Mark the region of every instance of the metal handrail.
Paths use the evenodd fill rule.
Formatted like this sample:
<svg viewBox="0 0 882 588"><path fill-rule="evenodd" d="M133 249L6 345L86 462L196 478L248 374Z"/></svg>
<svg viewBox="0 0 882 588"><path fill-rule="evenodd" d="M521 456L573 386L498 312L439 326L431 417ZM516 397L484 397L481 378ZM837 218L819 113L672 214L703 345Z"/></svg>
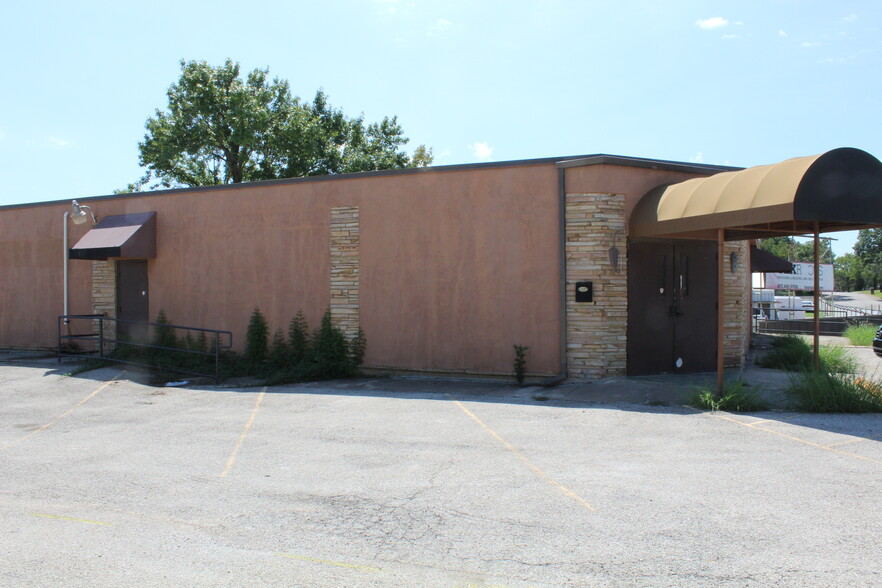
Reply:
<svg viewBox="0 0 882 588"><path fill-rule="evenodd" d="M121 359L105 354L106 344L121 345L149 349L159 349L202 356L214 356L214 374L169 367L164 369L184 374L209 377L214 376L216 383L220 382L220 352L232 348L232 331L220 330L144 321L138 321L109 317L104 314L93 314L71 315L58 315L58 362L63 357L95 358L95 354L72 353L64 351L64 341L94 341L97 345L97 358L118 363L148 367L157 367L153 364ZM208 351L165 346L137 341L105 337L105 324L108 320L116 325L120 323L150 327L175 329L205 333L214 335L212 349ZM98 321L98 332L76 334L70 333L71 319ZM62 333L66 325L68 330L67 334Z"/></svg>

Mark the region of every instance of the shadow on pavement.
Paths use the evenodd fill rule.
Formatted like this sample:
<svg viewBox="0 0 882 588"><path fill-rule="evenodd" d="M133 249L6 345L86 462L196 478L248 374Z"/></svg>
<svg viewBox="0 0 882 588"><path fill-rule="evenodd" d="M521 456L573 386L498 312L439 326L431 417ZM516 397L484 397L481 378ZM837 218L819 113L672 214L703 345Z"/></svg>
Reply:
<svg viewBox="0 0 882 588"><path fill-rule="evenodd" d="M270 387L267 391L272 394L304 394L497 403L531 406L549 406L580 409L599 408L632 412L646 412L687 416L699 416L703 411L686 405L698 389L713 389L716 384L716 373L670 374L635 377L618 377L578 382L565 382L554 387L522 386L501 380L465 379L406 376L371 377L292 384ZM783 390L789 381L788 373L782 371L757 367L752 362L744 370L727 371L726 380L740 378L749 384L757 386L761 396L774 408L763 412L737 414L764 420L776 421L874 440L882 439L882 414L856 415L828 414L807 414L788 409L789 400ZM59 364L54 356L24 354L13 357L0 355L0 364L32 368L42 372L42 376L66 376L76 371L80 365L77 361L66 360ZM153 375L146 371L122 365L115 365L69 376L101 383L110 379L123 379L147 386L154 385ZM215 386L207 382L192 381L184 390L254 394L264 389L260 381L243 379L227 385Z"/></svg>

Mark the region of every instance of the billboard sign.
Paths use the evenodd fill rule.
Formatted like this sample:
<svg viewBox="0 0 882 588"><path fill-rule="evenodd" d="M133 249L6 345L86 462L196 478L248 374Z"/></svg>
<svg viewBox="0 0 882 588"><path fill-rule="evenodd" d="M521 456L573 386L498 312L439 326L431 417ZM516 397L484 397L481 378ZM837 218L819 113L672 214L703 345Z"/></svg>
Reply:
<svg viewBox="0 0 882 588"><path fill-rule="evenodd" d="M793 273L765 273L765 287L770 289L785 290L814 291L814 263L793 262ZM829 292L834 290L833 264L819 264L819 277L820 291Z"/></svg>

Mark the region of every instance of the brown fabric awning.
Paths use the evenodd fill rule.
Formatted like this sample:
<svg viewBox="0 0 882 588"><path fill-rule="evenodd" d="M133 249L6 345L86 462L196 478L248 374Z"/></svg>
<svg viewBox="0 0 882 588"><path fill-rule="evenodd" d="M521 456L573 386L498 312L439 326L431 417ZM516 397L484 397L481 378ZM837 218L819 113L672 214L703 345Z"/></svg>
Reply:
<svg viewBox="0 0 882 588"><path fill-rule="evenodd" d="M774 255L755 246L750 246L750 265L752 273L792 273L793 269L793 264L789 261Z"/></svg>
<svg viewBox="0 0 882 588"><path fill-rule="evenodd" d="M105 260L109 258L156 258L156 212L129 214L108 216L102 219L71 248L69 253L71 259Z"/></svg>
<svg viewBox="0 0 882 588"><path fill-rule="evenodd" d="M658 187L646 194L637 205L630 219L629 235L633 237L670 237L716 239L717 229L726 230L726 240L739 240L772 236L811 233L817 221L821 231L851 230L882 224L882 163L870 154L854 148L841 148L816 156L794 158L777 164L754 167Z"/></svg>

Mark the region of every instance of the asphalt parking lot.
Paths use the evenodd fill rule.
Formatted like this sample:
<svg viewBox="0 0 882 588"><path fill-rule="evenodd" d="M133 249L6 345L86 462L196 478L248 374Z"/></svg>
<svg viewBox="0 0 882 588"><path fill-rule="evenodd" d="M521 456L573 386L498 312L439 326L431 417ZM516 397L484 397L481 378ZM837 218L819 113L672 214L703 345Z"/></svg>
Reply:
<svg viewBox="0 0 882 588"><path fill-rule="evenodd" d="M0 586L529 586L552 585L603 586L878 586L882 575L882 415L809 415L783 411L751 414L703 413L685 407L586 402L564 396L545 397L500 384L383 379L272 388L153 388L129 379L118 367L69 377L51 360L0 363Z"/></svg>

